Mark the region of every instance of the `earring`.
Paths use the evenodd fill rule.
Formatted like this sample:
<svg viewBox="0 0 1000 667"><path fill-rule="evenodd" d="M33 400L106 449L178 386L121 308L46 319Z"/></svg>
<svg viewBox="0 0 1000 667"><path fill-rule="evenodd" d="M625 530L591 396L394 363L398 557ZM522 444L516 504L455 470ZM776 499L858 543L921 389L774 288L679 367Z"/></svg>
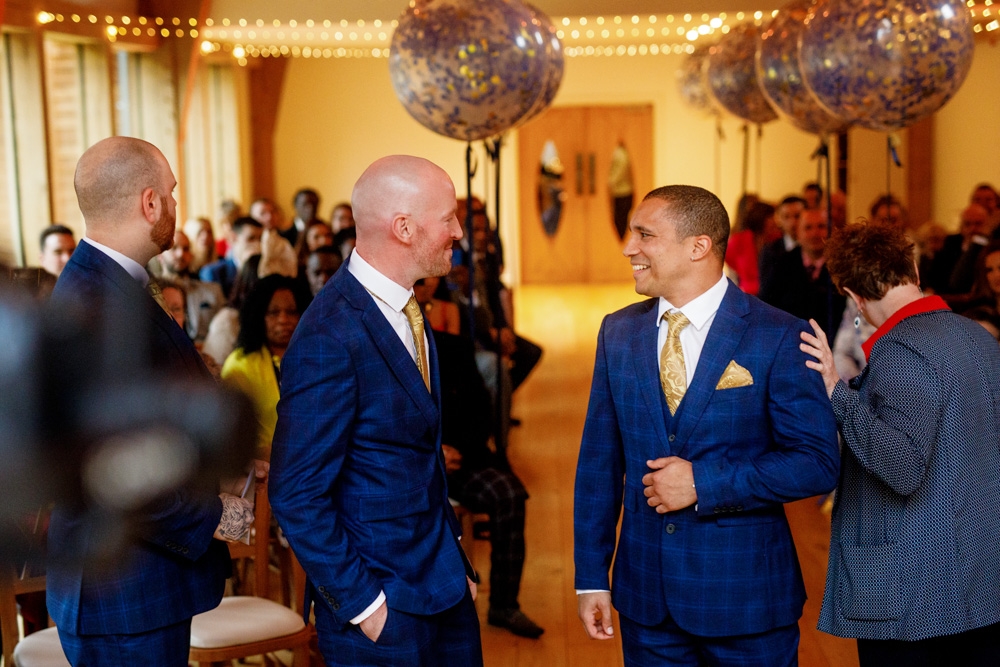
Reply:
<svg viewBox="0 0 1000 667"><path fill-rule="evenodd" d="M856 329L860 329L860 316L856 316L854 319L854 325Z"/></svg>

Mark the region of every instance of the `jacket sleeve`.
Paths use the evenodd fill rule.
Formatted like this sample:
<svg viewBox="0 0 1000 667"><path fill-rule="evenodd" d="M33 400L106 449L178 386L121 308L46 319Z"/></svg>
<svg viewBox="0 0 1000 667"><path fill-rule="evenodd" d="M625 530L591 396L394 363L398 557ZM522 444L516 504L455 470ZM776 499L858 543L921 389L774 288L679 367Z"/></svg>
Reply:
<svg viewBox="0 0 1000 667"><path fill-rule="evenodd" d="M835 487L839 473L839 456L836 423L820 374L806 367L806 354L799 349L799 327L789 327L780 341L768 378L767 414L759 417L770 422L771 445L755 456L742 459L720 458L694 464L699 515L713 514L717 508L737 508L740 512L761 509L831 491Z"/></svg>
<svg viewBox="0 0 1000 667"><path fill-rule="evenodd" d="M847 447L865 469L880 479L896 493L905 496L917 490L925 478L932 445L935 441L943 390L938 374L930 363L918 353L897 341L884 339L878 343L878 354L873 356L865 380L867 400L863 400L862 393L842 383L838 384L832 396L833 408Z"/></svg>
<svg viewBox="0 0 1000 667"><path fill-rule="evenodd" d="M575 589L580 590L610 590L609 572L616 543L617 526L622 505L625 465L622 441L610 386L605 341L606 318L599 334L594 372L588 410L577 467L574 504L574 529Z"/></svg>
<svg viewBox="0 0 1000 667"><path fill-rule="evenodd" d="M352 544L336 499L336 491L351 439L359 395L355 366L348 350L333 334L317 326L310 330L302 330L282 362L282 395L278 405L278 421L272 448L270 475L270 498L274 514L319 595L318 603L326 602L339 622L346 623L366 609L382 590L381 584L369 570Z"/></svg>

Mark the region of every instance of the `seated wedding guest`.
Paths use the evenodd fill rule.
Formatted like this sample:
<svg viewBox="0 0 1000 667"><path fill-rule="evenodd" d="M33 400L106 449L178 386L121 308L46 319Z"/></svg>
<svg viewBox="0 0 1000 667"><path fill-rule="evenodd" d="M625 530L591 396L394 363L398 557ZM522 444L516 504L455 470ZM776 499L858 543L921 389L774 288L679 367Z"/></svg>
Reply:
<svg viewBox="0 0 1000 667"><path fill-rule="evenodd" d="M195 274L203 267L217 260L218 256L214 232L210 219L203 217L189 219L184 225L183 230L190 242L192 255L190 271Z"/></svg>
<svg viewBox="0 0 1000 667"><path fill-rule="evenodd" d="M909 225L909 220L907 211L898 198L893 195L889 194L880 196L875 199L870 207L871 222L883 223L899 227L904 230L908 229Z"/></svg>
<svg viewBox="0 0 1000 667"><path fill-rule="evenodd" d="M225 199L220 203L216 218L219 232L216 241L216 249L215 254L216 258L221 258L227 256L232 242L232 226L235 221L244 215L243 211L239 203L232 199Z"/></svg>
<svg viewBox="0 0 1000 667"><path fill-rule="evenodd" d="M342 258L346 261L356 245L356 240L357 234L354 226L344 228L334 234L333 244L339 251Z"/></svg>
<svg viewBox="0 0 1000 667"><path fill-rule="evenodd" d="M985 209L988 214L988 219L986 229L987 234L995 238L999 235L998 228L1000 228L1000 195L994 187L988 183L981 183L975 187L970 196L970 204L977 204Z"/></svg>
<svg viewBox="0 0 1000 667"><path fill-rule="evenodd" d="M202 350L204 354L212 358L220 367L235 348L239 330L239 312L248 294L259 279L258 272L261 259L261 254L256 254L247 259L240 271L234 284L231 296L226 306L219 310L210 322L209 327Z"/></svg>
<svg viewBox="0 0 1000 667"><path fill-rule="evenodd" d="M449 496L471 511L488 514L491 551L489 611L487 617L488 624L507 629L515 635L534 639L545 631L521 611L518 600L525 557L524 523L527 492L522 482L487 445L492 430L491 401L475 366L472 343L468 339L437 330L432 330L437 349L441 391L442 447L448 479Z"/></svg>
<svg viewBox="0 0 1000 667"><path fill-rule="evenodd" d="M929 293L936 293L938 288L947 281L948 277L941 269L943 262L939 261L939 254L944 246L947 233L943 227L936 222L930 221L920 226L914 233L914 237L919 255L918 269L922 289Z"/></svg>
<svg viewBox="0 0 1000 667"><path fill-rule="evenodd" d="M320 220L315 220L307 225L304 232L300 237L296 250L297 258L301 273L306 264L309 254L320 247L329 246L333 244L333 234L328 224Z"/></svg>
<svg viewBox="0 0 1000 667"><path fill-rule="evenodd" d="M240 328L235 350L227 357L222 368L222 381L241 390L251 398L255 406L258 423L258 442L254 455L254 459L269 460L271 444L277 419L276 409L279 398L280 364L299 319L307 304L307 299L294 279L278 275L271 275L258 281L248 295L239 314Z"/></svg>
<svg viewBox="0 0 1000 667"><path fill-rule="evenodd" d="M335 234L346 228L353 228L355 225L352 206L347 202L340 202L332 209L330 223L332 230Z"/></svg>
<svg viewBox="0 0 1000 667"><path fill-rule="evenodd" d="M234 221L232 227L232 233L233 237L231 251L228 256L202 267L198 274L201 281L218 283L227 298L231 297L232 288L240 269L248 257L260 253L263 228L259 222L250 217L242 217Z"/></svg>
<svg viewBox="0 0 1000 667"><path fill-rule="evenodd" d="M429 323L434 330L459 336L461 329L460 312L457 306L450 298L450 294L444 282L438 277L429 277L417 281L414 286L414 295L424 312Z"/></svg>
<svg viewBox="0 0 1000 667"><path fill-rule="evenodd" d="M1000 241L993 241L984 247L977 258L972 289L968 295L963 295L948 297L949 301L953 308L963 313L967 310L979 307L985 307L999 313L1000 305Z"/></svg>
<svg viewBox="0 0 1000 667"><path fill-rule="evenodd" d="M207 334L210 322L219 310L224 306L226 301L221 288L217 283L200 281L191 269L193 259L189 237L178 229L174 234L172 246L154 259L158 260L160 271L158 279L162 283L166 281L175 283L184 290L187 310L185 320L186 324L182 326L196 344L202 344Z"/></svg>
<svg viewBox="0 0 1000 667"><path fill-rule="evenodd" d="M64 225L58 224L52 224L44 229L40 236L40 253L39 258L40 266L50 274L58 278L76 248L76 242L72 230Z"/></svg>
<svg viewBox="0 0 1000 667"><path fill-rule="evenodd" d="M726 250L725 263L737 275L739 287L746 293L756 295L760 289L759 266L759 254L764 246L779 239L782 235L774 220L775 207L767 203L758 201L751 204L742 220L741 224L730 237Z"/></svg>
<svg viewBox="0 0 1000 667"><path fill-rule="evenodd" d="M311 293L314 298L320 291L334 274L339 270L343 263L343 259L337 249L333 245L328 245L317 248L309 253L305 263L304 272Z"/></svg>
<svg viewBox="0 0 1000 667"><path fill-rule="evenodd" d="M1000 486L1000 357L995 340L979 325L953 313L939 296L924 297L919 288L913 245L896 227L874 223L849 226L831 238L826 253L832 281L856 304L863 317L878 329L865 344L867 371L847 384L838 377L824 332L812 321L813 334L802 332L802 349L814 358L805 364L821 374L843 439L841 477L833 512L827 580L818 628L837 636L857 638L860 667L895 665L997 665L1000 648L1000 515L997 511L997 490Z"/></svg>
<svg viewBox="0 0 1000 667"><path fill-rule="evenodd" d="M167 312L176 323L187 333L186 326L186 320L187 296L185 290L179 283L168 280L161 279L158 281Z"/></svg>

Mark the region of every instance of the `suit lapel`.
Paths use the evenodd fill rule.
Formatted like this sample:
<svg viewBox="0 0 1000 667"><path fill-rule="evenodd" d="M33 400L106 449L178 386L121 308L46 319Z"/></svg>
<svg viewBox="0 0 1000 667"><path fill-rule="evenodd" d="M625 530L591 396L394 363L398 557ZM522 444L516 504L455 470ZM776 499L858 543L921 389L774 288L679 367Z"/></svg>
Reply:
<svg viewBox="0 0 1000 667"><path fill-rule="evenodd" d="M730 282L726 293L721 303L703 347L691 385L686 392L675 416L679 420L677 432L677 453L684 447L712 397L718 382L735 353L748 326L745 316L748 311L747 296Z"/></svg>
<svg viewBox="0 0 1000 667"><path fill-rule="evenodd" d="M430 425L437 425L439 421L436 397L428 391L417 367L406 348L375 302L375 300L348 270L337 271L335 279L344 274L336 283L337 288L353 306L361 311L361 319L376 348L397 380L421 410ZM432 389L436 389L437 378L436 363L431 363ZM433 347L433 343L429 341L431 348L429 355L429 362L436 362L436 351ZM425 329L429 326L425 321Z"/></svg>
<svg viewBox="0 0 1000 667"><path fill-rule="evenodd" d="M658 451L664 456L673 452L669 442L666 420L670 419L669 410L665 410L665 400L660 382L658 363L652 363L657 357L657 339L658 333L656 317L658 299L650 299L648 312L640 315L633 323L635 330L631 332L631 355L639 385L639 390L647 404L648 411L660 444Z"/></svg>

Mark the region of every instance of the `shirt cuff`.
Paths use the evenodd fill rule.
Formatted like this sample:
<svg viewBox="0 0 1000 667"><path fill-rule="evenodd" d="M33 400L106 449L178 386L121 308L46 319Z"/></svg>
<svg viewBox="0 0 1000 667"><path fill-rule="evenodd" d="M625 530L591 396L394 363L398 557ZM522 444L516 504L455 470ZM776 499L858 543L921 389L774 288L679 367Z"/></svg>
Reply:
<svg viewBox="0 0 1000 667"><path fill-rule="evenodd" d="M384 591L380 591L380 592L376 599L362 612L350 620L350 623L354 625L358 625L369 617L386 601L386 597Z"/></svg>
<svg viewBox="0 0 1000 667"><path fill-rule="evenodd" d="M602 589L577 589L576 594L578 595L590 593L610 593L610 591Z"/></svg>

